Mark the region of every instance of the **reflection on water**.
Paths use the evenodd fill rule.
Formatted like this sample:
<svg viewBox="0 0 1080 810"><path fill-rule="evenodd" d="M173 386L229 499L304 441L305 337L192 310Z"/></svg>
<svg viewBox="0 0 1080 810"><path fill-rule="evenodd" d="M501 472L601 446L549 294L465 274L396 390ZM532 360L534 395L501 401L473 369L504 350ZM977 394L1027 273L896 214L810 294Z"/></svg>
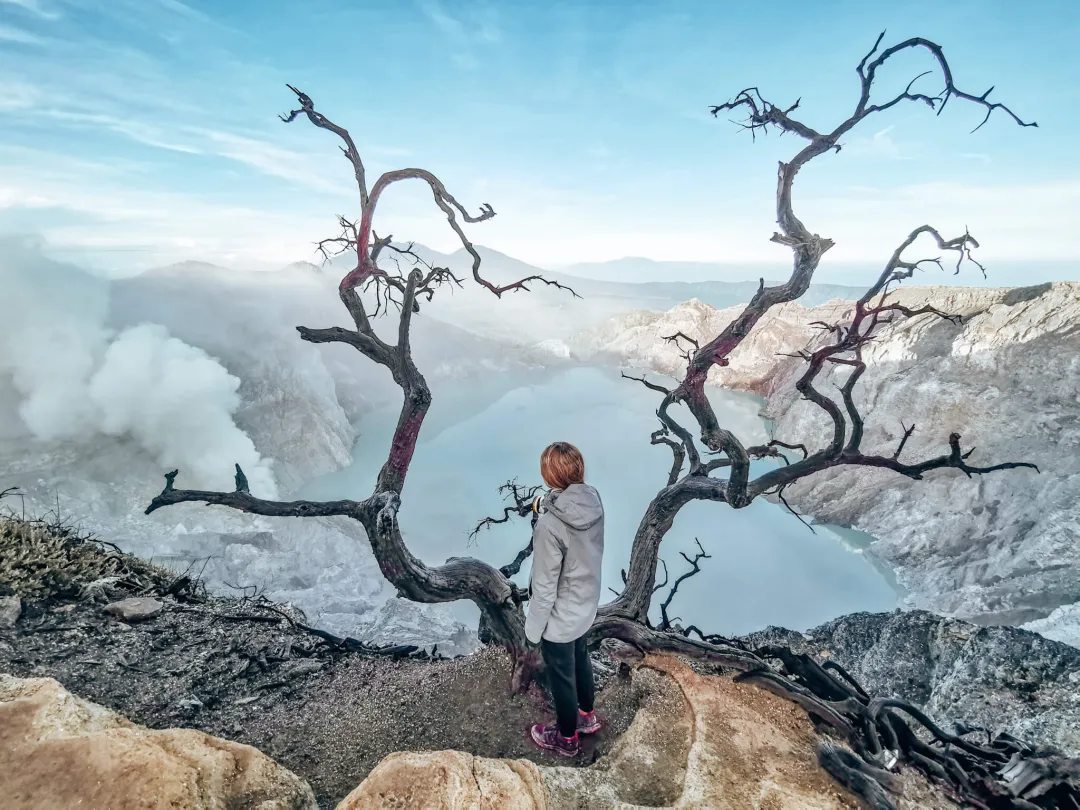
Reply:
<svg viewBox="0 0 1080 810"><path fill-rule="evenodd" d="M554 439L576 443L586 458L588 481L599 489L607 511L604 580L606 599L621 585L619 570L628 566L631 541L645 507L665 481L672 457L666 447L649 445L649 435L656 427L657 394L604 369L580 367L553 374L541 371L533 378L507 382L506 393L492 401L481 393L471 399L460 382L450 398L435 390L431 426L425 425L403 494L400 524L411 551L432 565L454 556L475 556L497 565L505 564L528 542L529 526L525 519L484 531L470 544L467 536L480 517L502 513L498 485L516 476L522 483L539 483L538 461L541 450ZM691 503L681 511L661 549L673 579L687 567L679 552L693 553L695 536L711 556L700 574L684 582L669 612L710 632L736 634L773 624L801 630L843 614L861 610L884 611L896 606L897 593L884 576L858 551L827 531L814 534L780 507L760 500L739 511L717 503ZM311 483L301 495L322 498L362 497L369 493L389 442L397 411L386 410L366 418L351 467ZM710 395L722 423L749 445L767 438L753 398L713 388ZM459 605L460 616L471 623L475 614L471 605ZM754 462L753 474L765 472L773 462ZM680 420L691 424L688 412Z"/></svg>

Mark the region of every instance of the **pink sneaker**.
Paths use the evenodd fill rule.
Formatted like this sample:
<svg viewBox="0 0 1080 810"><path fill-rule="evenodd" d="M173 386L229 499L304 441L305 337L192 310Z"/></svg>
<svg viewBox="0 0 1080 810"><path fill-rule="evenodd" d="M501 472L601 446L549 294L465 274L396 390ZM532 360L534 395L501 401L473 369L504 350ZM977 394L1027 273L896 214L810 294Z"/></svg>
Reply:
<svg viewBox="0 0 1080 810"><path fill-rule="evenodd" d="M533 741L541 748L552 751L562 756L570 758L577 756L580 752L580 745L577 733L572 737L564 737L559 734L556 727L538 724L532 726L530 732Z"/></svg>
<svg viewBox="0 0 1080 810"><path fill-rule="evenodd" d="M602 723L596 716L595 711L584 713L579 708L577 718L577 726L576 730L579 735L583 734L587 735L595 733L602 728Z"/></svg>

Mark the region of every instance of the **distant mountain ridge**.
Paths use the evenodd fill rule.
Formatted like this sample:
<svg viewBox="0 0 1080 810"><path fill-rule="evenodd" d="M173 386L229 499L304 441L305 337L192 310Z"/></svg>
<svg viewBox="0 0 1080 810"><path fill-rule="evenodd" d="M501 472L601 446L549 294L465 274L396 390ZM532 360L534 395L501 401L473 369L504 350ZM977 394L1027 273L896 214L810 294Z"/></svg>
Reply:
<svg viewBox="0 0 1080 810"><path fill-rule="evenodd" d="M786 265L782 263L772 264L726 263L717 262L656 260L644 257L630 256L617 259L599 262L580 262L551 268L565 274L602 281L617 281L635 283L644 283L661 279L691 283L706 281L731 281L735 283L765 275L777 276L784 272Z"/></svg>

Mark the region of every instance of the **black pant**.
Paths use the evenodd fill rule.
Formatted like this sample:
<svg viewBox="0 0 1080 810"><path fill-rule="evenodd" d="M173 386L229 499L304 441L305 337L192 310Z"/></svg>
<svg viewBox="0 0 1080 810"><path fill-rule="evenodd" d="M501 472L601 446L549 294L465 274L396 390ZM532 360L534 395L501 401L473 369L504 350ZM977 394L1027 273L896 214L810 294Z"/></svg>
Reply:
<svg viewBox="0 0 1080 810"><path fill-rule="evenodd" d="M566 738L576 735L578 708L587 713L593 711L595 690L591 663L583 636L575 641L563 643L556 643L544 639L541 643L542 654L547 668L547 675L555 706L559 733Z"/></svg>

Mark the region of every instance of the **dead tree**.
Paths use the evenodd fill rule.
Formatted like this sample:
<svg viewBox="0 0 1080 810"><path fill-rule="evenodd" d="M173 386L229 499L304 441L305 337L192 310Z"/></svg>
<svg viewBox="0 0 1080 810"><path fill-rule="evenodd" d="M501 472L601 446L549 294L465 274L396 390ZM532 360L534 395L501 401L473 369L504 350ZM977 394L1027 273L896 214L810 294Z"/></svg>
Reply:
<svg viewBox="0 0 1080 810"><path fill-rule="evenodd" d="M903 317L952 317L929 306L914 311L888 299L893 287L923 264L941 259L908 259L905 252L924 234L963 263L978 244L968 233L947 239L930 225L919 226L891 255L877 280L856 304L851 324L823 325L831 340L805 356L808 367L796 386L801 394L826 412L834 424L830 443L812 451L801 444L779 442L748 447L720 423L705 394L706 377L713 366L721 366L769 309L802 296L831 240L810 232L794 213L792 190L796 174L811 161L841 148L841 140L863 120L911 100L940 112L953 97L985 109L984 124L997 109L1022 126L1031 126L1001 104L959 90L939 45L917 37L878 52L882 37L856 67L861 89L852 114L833 129L818 131L793 117L800 103L781 108L750 87L712 110L745 114L741 126L755 136L774 128L806 142L790 162L780 163L776 204L779 229L771 239L790 248L794 258L790 279L776 286L761 285L741 314L719 334L704 342L673 334L690 346L686 376L671 390L639 378L662 397L657 412L661 426L651 439L672 449L673 460L667 483L648 505L636 533L622 592L601 610L591 631L593 640L613 636L648 651L668 651L711 660L745 671L759 671L761 658L715 635L696 640L670 630L665 608L661 627L649 627L648 613L654 592L660 545L680 510L694 500L709 500L741 509L763 494L781 493L794 481L840 465L880 467L917 480L937 469L954 468L971 475L1031 465L1015 462L975 466L955 433L941 455L909 464L898 460L909 432L890 457L862 452L863 421L851 394L865 368L860 351L880 327ZM341 234L318 245L324 255L355 252L356 263L339 284L339 294L353 327L297 328L303 341L346 343L388 370L403 392L403 402L390 448L372 494L360 500L279 502L253 497L238 466L234 492L191 491L175 488L176 470L166 475L166 486L145 511L194 500L267 516L348 516L363 525L380 569L401 596L424 604L469 599L480 608L487 637L506 648L515 659L514 688L525 687L539 661L524 635L523 594L509 579L524 558L501 570L472 558L454 558L435 568L420 561L407 549L397 525L402 492L432 394L414 362L410 346L410 326L423 301L430 301L441 286L466 283L446 268L429 265L415 251L374 235L374 218L380 197L392 183L416 179L430 186L434 201L472 259L471 280L497 297L540 283L562 286L537 275L499 286L482 277L480 256L461 226L495 216L490 205L471 215L430 171L412 168L386 172L369 188L361 155L349 132L317 111L311 98L292 87L300 107L281 118L287 123L302 118L338 137L355 176L360 220L339 219ZM917 76L901 94L875 103L870 96L877 72L895 53L921 49L930 53L945 87L934 96L913 90ZM837 403L814 386L823 369L838 364L852 368ZM750 479L750 459L780 455L779 448L802 450L802 458ZM397 341L391 344L375 334L372 319L397 313ZM675 403L686 403L697 424L695 432L679 423L669 411ZM500 520L527 513L514 489L515 503Z"/></svg>

